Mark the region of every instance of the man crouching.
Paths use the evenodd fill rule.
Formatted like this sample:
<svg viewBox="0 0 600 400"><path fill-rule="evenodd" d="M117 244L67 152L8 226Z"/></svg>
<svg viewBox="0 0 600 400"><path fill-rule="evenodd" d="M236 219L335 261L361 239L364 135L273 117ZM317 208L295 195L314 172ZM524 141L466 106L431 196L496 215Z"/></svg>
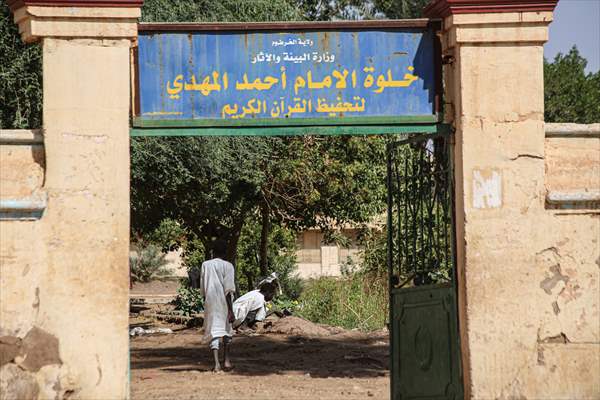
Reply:
<svg viewBox="0 0 600 400"><path fill-rule="evenodd" d="M267 316L266 303L272 300L275 294L276 286L273 282L264 282L259 285L259 289L251 291L237 299L233 304L233 308L235 319L233 326L237 329L252 328L257 321L263 321Z"/></svg>

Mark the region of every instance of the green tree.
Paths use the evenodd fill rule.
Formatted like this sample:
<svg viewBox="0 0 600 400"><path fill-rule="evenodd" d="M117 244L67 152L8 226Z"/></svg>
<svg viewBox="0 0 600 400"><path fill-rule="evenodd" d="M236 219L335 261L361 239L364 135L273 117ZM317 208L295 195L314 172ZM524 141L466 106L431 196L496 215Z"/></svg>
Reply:
<svg viewBox="0 0 600 400"><path fill-rule="evenodd" d="M240 232L247 217L254 209L259 197L259 188L265 174L257 168L269 149L267 140L229 137L214 138L196 137L177 137L173 138L137 138L132 140L131 149L132 164L131 181L132 226L135 232L149 234L156 229L165 217L182 223L182 227L200 239L209 256L216 238L226 239L228 243L228 257L234 262Z"/></svg>
<svg viewBox="0 0 600 400"><path fill-rule="evenodd" d="M545 109L545 122L600 123L600 72L585 74L587 62L580 54L575 45L566 55L558 53L552 62L544 61Z"/></svg>
<svg viewBox="0 0 600 400"><path fill-rule="evenodd" d="M374 0L373 2L376 10L383 14L388 18L393 19L418 18L423 17L422 12L426 5L432 1L430 0Z"/></svg>
<svg viewBox="0 0 600 400"><path fill-rule="evenodd" d="M261 188L261 201L260 205L262 226L259 255L261 274L267 275L266 251L269 228L271 222L299 230L318 226L329 235L334 227L349 223L354 224L366 223L375 215L384 211L385 191L384 183L385 167L381 161L385 158L384 139L380 137L330 137L308 136L302 137L277 138L273 143L270 158L266 159L263 167L267 177Z"/></svg>
<svg viewBox="0 0 600 400"><path fill-rule="evenodd" d="M1 13L0 18L0 129L11 129L34 128L40 127L42 122L42 53L38 44L24 44L18 32L18 27L13 21L13 17L5 1L0 4Z"/></svg>
<svg viewBox="0 0 600 400"><path fill-rule="evenodd" d="M235 262L238 242L244 223L255 224L255 220L261 221L261 240L258 252L261 276L266 274L268 238L270 234L259 214L266 209L266 218L269 226L273 223L298 230L314 226L330 229L336 224L368 222L372 216L384 211L385 189L384 185L385 167L381 161L384 157L384 141L380 138L356 137L310 137L241 138L237 137L205 138L137 138L132 141L132 227L134 232L150 236L166 217L179 222L183 230L200 239L208 256L215 238L225 238L229 244L228 256Z"/></svg>
<svg viewBox="0 0 600 400"><path fill-rule="evenodd" d="M332 0L328 1L316 0L300 0L300 6L306 19L311 20L325 21L334 20L358 20L381 19L385 18L392 19L399 19L418 18L422 17L422 10L431 0Z"/></svg>
<svg viewBox="0 0 600 400"><path fill-rule="evenodd" d="M291 0L248 0L244 1L232 0L197 0L193 1L185 0L145 0L142 9L142 22L242 22L265 21L293 21L302 19L301 13Z"/></svg>

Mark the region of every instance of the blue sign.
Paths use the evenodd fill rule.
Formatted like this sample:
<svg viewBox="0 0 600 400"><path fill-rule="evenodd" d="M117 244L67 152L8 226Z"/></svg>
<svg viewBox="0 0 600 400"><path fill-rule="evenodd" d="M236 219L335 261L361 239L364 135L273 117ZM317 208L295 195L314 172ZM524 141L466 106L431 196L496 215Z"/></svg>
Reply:
<svg viewBox="0 0 600 400"><path fill-rule="evenodd" d="M397 30L356 30L292 32L191 32L141 33L139 37L138 64L139 104L138 116L143 120L229 120L235 125L251 119L278 120L305 118L321 118L429 116L434 114L435 79L433 33L428 29L411 29Z"/></svg>

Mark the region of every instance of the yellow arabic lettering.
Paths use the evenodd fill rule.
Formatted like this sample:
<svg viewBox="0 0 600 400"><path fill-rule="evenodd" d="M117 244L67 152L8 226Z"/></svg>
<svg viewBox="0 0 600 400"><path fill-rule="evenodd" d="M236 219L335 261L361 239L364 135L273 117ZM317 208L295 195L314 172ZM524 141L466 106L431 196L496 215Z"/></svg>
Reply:
<svg viewBox="0 0 600 400"><path fill-rule="evenodd" d="M184 83L184 91L199 91L205 96L209 95L211 91L221 91L221 86L218 82L219 73L215 71L212 72L213 83L210 83L210 76L206 76L200 85L196 81L195 75L191 75L191 83Z"/></svg>
<svg viewBox="0 0 600 400"><path fill-rule="evenodd" d="M381 93L385 88L404 87L408 87L413 82L419 78L411 73L406 73L403 80L393 80L390 68L387 71L387 80L382 73L378 78L377 83L378 89L374 90L375 93ZM412 67L408 67L409 71L413 71L415 69Z"/></svg>
<svg viewBox="0 0 600 400"><path fill-rule="evenodd" d="M226 115L232 115L237 114L238 109L238 105L236 104L235 103L235 108L232 108L230 104L226 104L222 109L222 118L226 118Z"/></svg>
<svg viewBox="0 0 600 400"><path fill-rule="evenodd" d="M281 83L282 89L286 89L287 81L286 77L285 68L283 65L281 68Z"/></svg>
<svg viewBox="0 0 600 400"><path fill-rule="evenodd" d="M256 78L253 82L249 83L248 78L246 73L244 73L243 78L243 83L236 82L236 90L268 90L275 84L279 82L279 79L271 76L266 76L263 82L260 78Z"/></svg>
<svg viewBox="0 0 600 400"><path fill-rule="evenodd" d="M340 71L334 70L332 71L332 75L338 80L336 83L335 87L339 89L344 89L347 87L346 80L348 74L348 70L344 69L343 73L338 72Z"/></svg>
<svg viewBox="0 0 600 400"><path fill-rule="evenodd" d="M337 115L335 113L352 112L361 112L365 110L365 99L360 97L356 96L352 99L356 100L354 104L349 102L342 102L340 97L337 104L327 104L326 99L322 98L318 98L318 103L316 111L322 113L327 113L331 116Z"/></svg>
<svg viewBox="0 0 600 400"><path fill-rule="evenodd" d="M368 88L372 86L374 82L374 79L371 73L372 72L374 72L374 67L366 67L362 70L365 72L369 73L365 79L363 85L366 88Z"/></svg>
<svg viewBox="0 0 600 400"><path fill-rule="evenodd" d="M307 109L307 101L306 99L294 98L293 100L295 103L293 107L289 106L288 107L288 111L286 115L284 116L289 117L295 113L305 113Z"/></svg>
<svg viewBox="0 0 600 400"><path fill-rule="evenodd" d="M285 104L283 99L281 99L281 103L279 103L276 99L273 103L273 106L270 113L271 117L276 118L280 116L285 110Z"/></svg>
<svg viewBox="0 0 600 400"><path fill-rule="evenodd" d="M167 82L167 87L166 89L168 94L171 99L179 99L180 97L179 93L183 90L184 85L181 81L183 80L183 75L177 75L174 80L173 82L173 86L172 88L169 82Z"/></svg>
<svg viewBox="0 0 600 400"><path fill-rule="evenodd" d="M330 76L328 75L325 77L323 81L319 82L313 81L312 78L312 72L308 70L307 75L307 84L308 88L313 89L315 89L330 88L331 86L332 81Z"/></svg>
<svg viewBox="0 0 600 400"><path fill-rule="evenodd" d="M294 85L294 91L297 96L298 93L298 89L302 87L306 87L306 82L302 76L297 76Z"/></svg>

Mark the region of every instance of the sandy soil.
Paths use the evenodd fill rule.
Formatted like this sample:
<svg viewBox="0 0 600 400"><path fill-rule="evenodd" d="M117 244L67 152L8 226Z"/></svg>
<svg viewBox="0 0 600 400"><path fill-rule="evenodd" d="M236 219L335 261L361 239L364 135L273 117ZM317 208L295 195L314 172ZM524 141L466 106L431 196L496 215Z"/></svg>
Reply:
<svg viewBox="0 0 600 400"><path fill-rule="evenodd" d="M131 395L133 399L204 399L208 400L227 399L279 400L314 399L332 400L375 399L389 399L388 341L387 332L383 331L369 334L320 326L318 330L309 321L284 319L262 329L257 333L235 335L232 347L232 355L235 368L232 372L217 374L210 372L212 365L211 355L207 347L200 342L202 332L197 329L183 329L171 334L142 336L131 338ZM273 331L293 333L273 333Z"/></svg>
<svg viewBox="0 0 600 400"><path fill-rule="evenodd" d="M180 284L178 280L155 280L148 282L142 283L138 282L134 282L130 291L130 295L176 295Z"/></svg>

